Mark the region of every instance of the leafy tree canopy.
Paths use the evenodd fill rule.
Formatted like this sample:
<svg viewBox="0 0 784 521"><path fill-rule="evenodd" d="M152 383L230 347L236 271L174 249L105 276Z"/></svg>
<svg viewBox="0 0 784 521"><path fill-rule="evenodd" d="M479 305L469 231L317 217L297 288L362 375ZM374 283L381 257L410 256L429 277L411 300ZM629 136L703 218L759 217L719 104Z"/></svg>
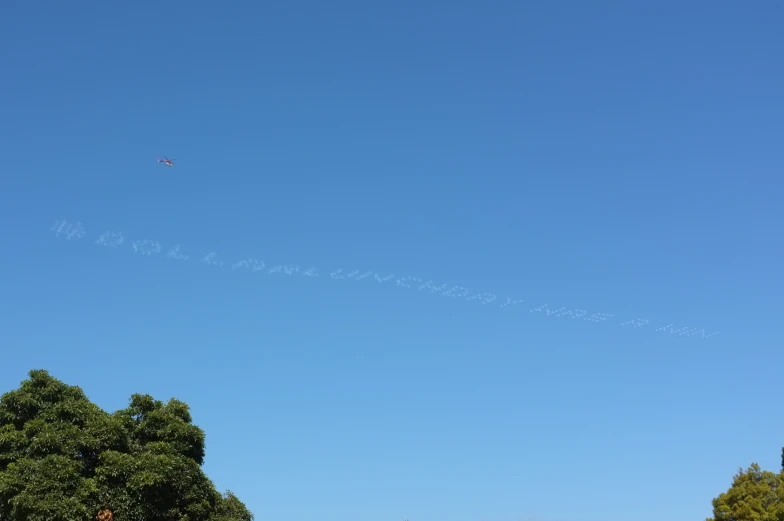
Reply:
<svg viewBox="0 0 784 521"><path fill-rule="evenodd" d="M784 471L778 474L768 471L762 471L759 465L754 463L744 472L742 468L734 477L731 487L712 501L713 507L713 517L705 521L784 521Z"/></svg>
<svg viewBox="0 0 784 521"><path fill-rule="evenodd" d="M205 433L193 424L188 405L175 399L164 403L148 395L133 394L128 407L110 414L90 402L79 387L67 385L51 376L44 370L33 370L18 389L3 394L0 398L0 521L218 521L253 521L253 516L239 499L230 492L222 496L201 469L205 454Z"/></svg>

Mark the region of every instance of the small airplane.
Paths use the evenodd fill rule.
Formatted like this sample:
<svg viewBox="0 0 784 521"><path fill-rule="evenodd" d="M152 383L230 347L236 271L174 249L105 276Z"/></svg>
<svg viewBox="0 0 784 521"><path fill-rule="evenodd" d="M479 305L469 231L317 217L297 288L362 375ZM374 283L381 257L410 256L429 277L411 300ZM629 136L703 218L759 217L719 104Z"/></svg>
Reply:
<svg viewBox="0 0 784 521"><path fill-rule="evenodd" d="M171 167L174 166L173 161L175 161L174 159L170 160L164 156L164 159L162 159L158 158L158 162L163 163L167 166Z"/></svg>

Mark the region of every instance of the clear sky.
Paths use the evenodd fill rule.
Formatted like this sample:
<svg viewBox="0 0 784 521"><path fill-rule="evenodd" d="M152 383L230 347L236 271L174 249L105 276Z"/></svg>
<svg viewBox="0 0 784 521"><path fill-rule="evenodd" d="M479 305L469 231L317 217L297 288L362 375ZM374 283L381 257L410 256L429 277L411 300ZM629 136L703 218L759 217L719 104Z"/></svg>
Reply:
<svg viewBox="0 0 784 521"><path fill-rule="evenodd" d="M237 492L260 521L684 521L710 516L710 500L729 486L733 472L753 462L778 471L784 436L779 387L782 366L782 189L784 5L778 1L609 2L293 1L54 2L5 0L0 7L0 215L5 223L0 260L0 382L3 392L17 387L32 368L46 368L108 410L122 408L134 391L186 400L207 436L206 470L219 489ZM403 276L433 281L441 293L396 284ZM115 249L95 244L106 230L122 234L125 242ZM378 273L357 280L329 276L336 270ZM231 266L250 257L266 263L262 271ZM84 229L67 240L68 225L52 230L57 218ZM300 267L290 275L274 270L278 264ZM155 160L164 156L177 159L172 169ZM176 244L187 260L166 256ZM211 251L222 265L201 262ZM487 292L493 302L470 297Z"/></svg>

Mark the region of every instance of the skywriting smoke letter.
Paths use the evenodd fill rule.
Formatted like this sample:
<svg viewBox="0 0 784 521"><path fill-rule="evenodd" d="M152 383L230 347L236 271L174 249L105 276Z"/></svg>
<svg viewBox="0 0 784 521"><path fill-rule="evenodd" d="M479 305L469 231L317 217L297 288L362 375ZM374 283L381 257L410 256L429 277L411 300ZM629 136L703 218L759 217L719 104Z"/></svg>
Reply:
<svg viewBox="0 0 784 521"><path fill-rule="evenodd" d="M56 221L50 230L54 231L57 238L64 237L68 240L75 238L78 239L83 237L86 232L81 222L71 223L64 219L61 219Z"/></svg>
<svg viewBox="0 0 784 521"><path fill-rule="evenodd" d="M135 241L131 244L135 252L139 253L142 255L150 255L159 253L162 249L161 245L158 241L154 241L146 239L139 241Z"/></svg>
<svg viewBox="0 0 784 521"><path fill-rule="evenodd" d="M124 238L121 232L113 232L107 231L102 234L95 243L97 245L104 246L112 248L116 248L121 246L124 242Z"/></svg>

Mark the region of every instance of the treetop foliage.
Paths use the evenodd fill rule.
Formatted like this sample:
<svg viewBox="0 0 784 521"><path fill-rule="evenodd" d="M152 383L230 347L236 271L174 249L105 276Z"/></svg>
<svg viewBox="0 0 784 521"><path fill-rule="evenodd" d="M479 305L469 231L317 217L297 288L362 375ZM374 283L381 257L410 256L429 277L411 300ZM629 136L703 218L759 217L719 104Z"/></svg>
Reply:
<svg viewBox="0 0 784 521"><path fill-rule="evenodd" d="M784 470L778 474L768 471L763 471L758 464L752 463L747 470L740 469L733 479L731 487L712 501L713 509L713 517L705 521L784 521Z"/></svg>
<svg viewBox="0 0 784 521"><path fill-rule="evenodd" d="M0 521L205 521L253 521L253 516L239 499L229 491L222 496L201 469L205 455L205 433L193 424L188 405L176 399L164 403L146 394L133 394L127 408L109 414L90 402L79 386L70 386L54 378L45 370L33 370L18 389L3 394L0 398Z"/></svg>

